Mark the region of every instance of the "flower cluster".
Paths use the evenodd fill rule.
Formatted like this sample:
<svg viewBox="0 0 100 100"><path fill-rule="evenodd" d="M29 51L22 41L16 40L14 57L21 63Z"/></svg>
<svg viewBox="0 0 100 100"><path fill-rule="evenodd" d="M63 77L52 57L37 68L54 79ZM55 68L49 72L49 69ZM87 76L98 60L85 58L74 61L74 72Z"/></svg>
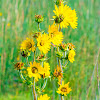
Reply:
<svg viewBox="0 0 100 100"><path fill-rule="evenodd" d="M66 28L70 25L73 29L77 28L77 20L76 11L71 9L69 6L65 5L64 4L63 0L56 0L55 4L55 10L53 10L54 14L55 14L53 17L54 21L53 24L48 26L48 32L43 31L40 29L40 25L43 20L44 19L42 15L35 15L35 22L36 22L38 26L38 30L35 32L34 32L32 37L26 37L26 39L21 42L20 48L21 56L24 57L25 61L24 63L22 62L18 62L15 64L15 68L19 71L22 79L24 83L26 83L31 86L32 86L34 95L34 100L37 100L36 94L41 92L45 87L47 82L47 78L57 79L58 80L58 84L59 86L57 92L61 97L63 96L67 96L72 90L69 86L69 82L66 84L64 84L63 73L65 73L63 70L69 62L73 63L75 60L74 58L76 54L75 51L75 46L71 43L64 43L63 38L64 40L64 34L63 36L62 28ZM57 62L55 62L57 66L56 67L53 71L52 73L50 69L52 66L52 65L50 66L48 62L49 58L47 57L47 53L50 51L51 47L55 48L54 51L55 49L54 53L56 54ZM46 95L48 94L41 95L39 94L38 100L48 100L51 98ZM36 91L35 82L39 82L40 84L40 80L44 80L44 83L42 87L43 88L39 87ZM33 58L30 63L29 56L33 57ZM24 73L23 75L23 71L26 71L25 75Z"/></svg>

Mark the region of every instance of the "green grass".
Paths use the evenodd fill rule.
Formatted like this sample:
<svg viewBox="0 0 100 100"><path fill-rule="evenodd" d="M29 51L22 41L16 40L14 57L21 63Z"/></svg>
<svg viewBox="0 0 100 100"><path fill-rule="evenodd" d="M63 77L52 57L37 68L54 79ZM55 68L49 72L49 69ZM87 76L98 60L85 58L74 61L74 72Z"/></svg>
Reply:
<svg viewBox="0 0 100 100"><path fill-rule="evenodd" d="M41 25L41 29L46 31L47 33L48 27L50 24L54 23L50 20L54 14L53 12L54 8L54 4L53 0L0 0L0 12L2 12L2 16L0 16L0 87L0 100L32 100L31 89L27 85L23 85L19 76L16 70L14 70L14 64L12 63L16 62L16 59L19 54L19 48L21 41L25 39L26 36L30 36L29 34L33 31L37 31L37 25L34 21L34 15L37 14L42 14L44 17L44 21ZM65 100L98 100L100 99L100 95L98 91L98 83L97 81L100 83L100 78L97 80L97 75L98 73L99 77L100 77L100 67L97 72L97 65L95 66L99 49L100 45L100 14L100 0L66 0L68 5L73 9L77 10L78 22L78 26L75 30L70 27L66 28L68 29L63 29L63 32L65 36L64 41L68 42L72 42L76 47L76 52L75 61L72 65L72 63L68 64L68 68L65 71L64 78L65 82L70 82L70 85L72 89L72 91L66 98L65 96ZM55 100L58 100L58 95L56 92L57 88L53 89L54 88L56 84L52 85L53 81L47 80L49 81L45 89L45 93L47 93L53 99L55 95ZM50 54L51 58L49 61L51 65L51 69L54 70L54 61L51 59L54 58L54 52L52 56L49 51L49 56ZM100 55L98 58L98 62L97 63L99 68L100 63ZM10 23L9 27L8 28L7 24ZM99 90L100 92L100 88L99 86ZM91 79L92 76L92 81Z"/></svg>

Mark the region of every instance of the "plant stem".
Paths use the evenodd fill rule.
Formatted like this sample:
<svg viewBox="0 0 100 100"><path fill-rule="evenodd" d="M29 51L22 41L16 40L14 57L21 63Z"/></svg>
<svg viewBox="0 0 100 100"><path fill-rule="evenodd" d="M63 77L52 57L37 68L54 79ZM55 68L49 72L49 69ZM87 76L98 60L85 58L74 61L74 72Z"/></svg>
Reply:
<svg viewBox="0 0 100 100"><path fill-rule="evenodd" d="M61 100L64 100L64 96L61 96Z"/></svg>
<svg viewBox="0 0 100 100"><path fill-rule="evenodd" d="M44 79L44 83L40 91L40 92L45 88L47 83L47 78L45 81Z"/></svg>
<svg viewBox="0 0 100 100"><path fill-rule="evenodd" d="M35 50L34 53L33 62L35 62L35 52L36 54Z"/></svg>
<svg viewBox="0 0 100 100"><path fill-rule="evenodd" d="M37 95L35 89L35 78L32 78L33 83L32 88L33 100L37 100ZM33 62L35 62L35 52L36 54L35 50L34 53Z"/></svg>
<svg viewBox="0 0 100 100"><path fill-rule="evenodd" d="M33 88L34 100L37 100L37 97L35 89L35 78L33 78Z"/></svg>
<svg viewBox="0 0 100 100"><path fill-rule="evenodd" d="M61 72L63 73L63 71L61 61L62 60L58 59L60 68L61 68ZM59 30L58 28L59 32L61 32L61 28L59 23ZM64 100L64 97L62 95L60 99L63 100ZM61 79L61 85L62 83L62 77ZM58 50L59 52L59 48L58 46Z"/></svg>
<svg viewBox="0 0 100 100"><path fill-rule="evenodd" d="M20 77L25 84L26 80L23 75L22 72L23 71L19 71L20 75Z"/></svg>
<svg viewBox="0 0 100 100"><path fill-rule="evenodd" d="M34 96L33 89L33 84L32 87L32 94L33 100L34 100ZM32 78L32 83L33 81L33 76Z"/></svg>
<svg viewBox="0 0 100 100"><path fill-rule="evenodd" d="M40 32L40 23L38 23L38 28Z"/></svg>

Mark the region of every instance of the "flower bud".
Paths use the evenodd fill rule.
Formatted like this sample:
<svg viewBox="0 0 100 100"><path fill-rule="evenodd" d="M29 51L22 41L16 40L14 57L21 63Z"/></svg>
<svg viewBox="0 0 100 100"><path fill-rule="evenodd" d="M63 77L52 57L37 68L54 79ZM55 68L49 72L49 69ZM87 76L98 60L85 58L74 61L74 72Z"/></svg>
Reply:
<svg viewBox="0 0 100 100"><path fill-rule="evenodd" d="M21 54L24 58L30 55L29 52L24 50L24 51L21 52Z"/></svg>
<svg viewBox="0 0 100 100"><path fill-rule="evenodd" d="M65 43L63 45L63 43L59 46L62 51L66 51L67 49L67 47Z"/></svg>
<svg viewBox="0 0 100 100"><path fill-rule="evenodd" d="M56 0L55 4L56 2L56 5L60 6L61 4L62 2L63 4L63 0Z"/></svg>
<svg viewBox="0 0 100 100"><path fill-rule="evenodd" d="M61 69L57 64L57 67L54 72L53 75L54 77L59 78L61 79L62 75L62 73Z"/></svg>
<svg viewBox="0 0 100 100"><path fill-rule="evenodd" d="M75 47L72 43L68 43L66 44L69 50L75 49Z"/></svg>
<svg viewBox="0 0 100 100"><path fill-rule="evenodd" d="M61 51L57 51L59 52L56 52L57 57L61 59L63 58L63 52Z"/></svg>
<svg viewBox="0 0 100 100"><path fill-rule="evenodd" d="M24 63L18 62L15 64L15 68L18 70L19 70L23 67Z"/></svg>
<svg viewBox="0 0 100 100"><path fill-rule="evenodd" d="M35 15L35 20L37 23L41 23L43 20L43 19L42 15Z"/></svg>
<svg viewBox="0 0 100 100"><path fill-rule="evenodd" d="M38 38L38 36L42 33L40 32L36 32L33 36L33 38Z"/></svg>

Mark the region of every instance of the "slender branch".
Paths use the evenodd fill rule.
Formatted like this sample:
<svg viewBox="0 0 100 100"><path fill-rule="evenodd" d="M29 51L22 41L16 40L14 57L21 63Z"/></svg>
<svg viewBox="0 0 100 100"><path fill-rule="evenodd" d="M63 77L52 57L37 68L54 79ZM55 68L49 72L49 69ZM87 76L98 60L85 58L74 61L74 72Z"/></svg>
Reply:
<svg viewBox="0 0 100 100"><path fill-rule="evenodd" d="M61 65L61 60L59 58L59 65L61 69L62 74L63 73L62 64ZM61 30L60 24L59 23L59 33ZM62 95L60 99L63 100L64 100L64 97ZM62 83L62 77L61 79L61 85ZM59 52L59 47L58 50Z"/></svg>
<svg viewBox="0 0 100 100"><path fill-rule="evenodd" d="M40 92L45 88L47 83L47 78L45 81L44 79L44 83L40 91Z"/></svg>
<svg viewBox="0 0 100 100"><path fill-rule="evenodd" d="M32 94L33 100L34 100L34 94L33 89L33 85L31 85L32 87ZM33 76L32 78L32 83L33 81Z"/></svg>
<svg viewBox="0 0 100 100"><path fill-rule="evenodd" d="M20 72L19 70L20 78L24 81L22 82L26 82L26 80L23 75L21 70Z"/></svg>
<svg viewBox="0 0 100 100"><path fill-rule="evenodd" d="M38 23L38 27L39 31L41 31L40 28L40 23Z"/></svg>
<svg viewBox="0 0 100 100"><path fill-rule="evenodd" d="M33 54L34 58L33 56L33 62L35 62L35 55L36 51L34 51L34 56Z"/></svg>
<svg viewBox="0 0 100 100"><path fill-rule="evenodd" d="M35 78L32 78L33 83L32 88L33 100L37 100L37 95L35 89ZM34 61L35 63L35 55L36 51L34 51L33 63Z"/></svg>
<svg viewBox="0 0 100 100"><path fill-rule="evenodd" d="M33 78L33 88L34 100L37 100L37 97L35 89L35 78Z"/></svg>
<svg viewBox="0 0 100 100"><path fill-rule="evenodd" d="M29 65L28 58L27 56L26 60L28 67Z"/></svg>

